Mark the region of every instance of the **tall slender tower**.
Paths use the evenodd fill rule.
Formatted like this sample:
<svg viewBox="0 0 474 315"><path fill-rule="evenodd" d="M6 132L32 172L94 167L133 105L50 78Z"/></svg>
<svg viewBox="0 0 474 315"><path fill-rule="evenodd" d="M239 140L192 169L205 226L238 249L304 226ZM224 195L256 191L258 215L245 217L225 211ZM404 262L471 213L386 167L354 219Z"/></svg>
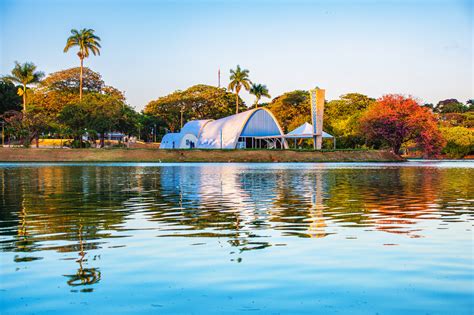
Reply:
<svg viewBox="0 0 474 315"><path fill-rule="evenodd" d="M220 88L220 67L218 70L218 88Z"/></svg>
<svg viewBox="0 0 474 315"><path fill-rule="evenodd" d="M320 89L317 87L314 89L310 90L311 117L313 128L313 140L314 150L321 150L322 146L323 119L324 110L325 94L325 89Z"/></svg>

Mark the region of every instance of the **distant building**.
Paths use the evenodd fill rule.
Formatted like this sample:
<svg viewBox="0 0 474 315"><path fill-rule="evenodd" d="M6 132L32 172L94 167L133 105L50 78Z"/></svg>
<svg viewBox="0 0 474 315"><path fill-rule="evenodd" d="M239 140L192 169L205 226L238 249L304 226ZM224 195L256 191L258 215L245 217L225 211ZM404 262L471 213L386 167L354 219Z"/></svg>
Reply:
<svg viewBox="0 0 474 315"><path fill-rule="evenodd" d="M110 140L123 141L126 135L120 132L108 132L110 133L105 133L104 137L106 140ZM91 138L89 133L87 131L82 137L83 140L85 141L89 141L90 139Z"/></svg>

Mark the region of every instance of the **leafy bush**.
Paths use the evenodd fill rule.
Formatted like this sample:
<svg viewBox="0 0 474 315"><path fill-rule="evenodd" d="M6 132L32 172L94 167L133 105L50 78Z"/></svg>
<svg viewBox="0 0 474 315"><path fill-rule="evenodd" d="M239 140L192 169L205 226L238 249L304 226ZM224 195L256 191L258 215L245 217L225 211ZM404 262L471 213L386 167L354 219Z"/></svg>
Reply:
<svg viewBox="0 0 474 315"><path fill-rule="evenodd" d="M452 127L442 128L441 131L443 136L447 142L446 146L443 148L443 152L450 158L461 158L474 152L474 131L467 128L458 126L459 127Z"/></svg>
<svg viewBox="0 0 474 315"><path fill-rule="evenodd" d="M66 141L63 145L72 148L89 148L91 147L91 143L87 141L82 141L82 146L81 143L79 140L76 139L71 141Z"/></svg>

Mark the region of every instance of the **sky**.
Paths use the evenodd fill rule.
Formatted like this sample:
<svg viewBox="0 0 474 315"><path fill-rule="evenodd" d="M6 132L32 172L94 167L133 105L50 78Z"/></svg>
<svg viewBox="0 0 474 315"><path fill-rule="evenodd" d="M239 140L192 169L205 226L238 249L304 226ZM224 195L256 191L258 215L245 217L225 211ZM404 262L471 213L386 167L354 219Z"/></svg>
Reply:
<svg viewBox="0 0 474 315"><path fill-rule="evenodd" d="M124 91L129 104L141 111L149 101L177 90L183 90L195 84L217 85L217 71L221 68L221 86L228 86L229 70L238 64L249 71L252 82L266 84L272 97L297 89L307 90L316 86L326 89L326 100L336 99L345 93L358 92L376 98L388 93L398 93L416 96L422 103L436 103L441 99L456 98L463 102L473 98L473 0L356 1L242 0L237 1L199 0L156 1L144 0L67 0L0 0L0 75L9 74L15 62L32 61L46 74L80 65L75 52L62 53L71 29L92 28L102 40L101 55L88 58L84 65L100 73L107 84ZM253 103L253 97L246 92L240 92L247 104Z"/></svg>

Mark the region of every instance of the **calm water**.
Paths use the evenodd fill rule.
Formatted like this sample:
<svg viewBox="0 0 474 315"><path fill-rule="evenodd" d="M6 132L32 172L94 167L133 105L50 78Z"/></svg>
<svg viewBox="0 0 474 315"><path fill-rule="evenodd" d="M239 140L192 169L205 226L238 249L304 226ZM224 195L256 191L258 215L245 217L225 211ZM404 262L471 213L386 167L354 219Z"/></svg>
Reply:
<svg viewBox="0 0 474 315"><path fill-rule="evenodd" d="M198 314L378 314L472 314L474 310L473 224L474 220L474 162L410 162L403 164L46 164L0 164L0 314L87 314L147 313Z"/></svg>

